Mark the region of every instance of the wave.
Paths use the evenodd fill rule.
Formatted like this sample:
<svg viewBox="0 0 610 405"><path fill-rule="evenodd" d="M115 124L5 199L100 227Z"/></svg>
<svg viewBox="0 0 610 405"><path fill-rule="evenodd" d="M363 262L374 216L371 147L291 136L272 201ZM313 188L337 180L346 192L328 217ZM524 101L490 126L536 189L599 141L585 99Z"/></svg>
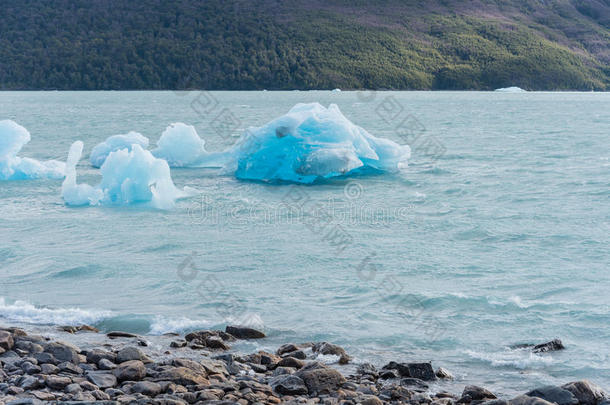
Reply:
<svg viewBox="0 0 610 405"><path fill-rule="evenodd" d="M94 326L104 332L116 330L145 335L162 335L168 333L187 333L195 330L208 329L219 325L205 319L192 319L185 317L172 317L156 315L126 315L107 310L100 310L82 309L77 307L63 308L54 308L43 306L37 306L22 300L17 300L9 303L5 298L0 297L0 321L18 324L49 326L76 326L84 324ZM252 327L261 327L262 321L258 315L249 314L245 321L249 320ZM244 319L236 320L228 320L228 322L237 321L244 321Z"/></svg>
<svg viewBox="0 0 610 405"><path fill-rule="evenodd" d="M10 322L16 322L28 324L51 325L69 325L94 324L104 319L113 316L111 311L88 310L77 308L53 308L37 306L27 302L18 300L12 303L8 303L4 298L0 297L0 319Z"/></svg>
<svg viewBox="0 0 610 405"><path fill-rule="evenodd" d="M492 367L511 368L521 370L540 367L544 367L555 362L554 361L553 357L547 354L543 355L539 355L532 352L528 349L507 349L506 351L493 353L473 351L474 350L466 350L465 353L473 359L489 363Z"/></svg>

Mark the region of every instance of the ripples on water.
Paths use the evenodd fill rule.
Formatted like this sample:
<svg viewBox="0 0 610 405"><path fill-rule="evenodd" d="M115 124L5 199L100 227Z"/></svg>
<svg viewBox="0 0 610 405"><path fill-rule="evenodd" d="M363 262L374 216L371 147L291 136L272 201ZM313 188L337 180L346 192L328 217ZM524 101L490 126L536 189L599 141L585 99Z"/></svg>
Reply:
<svg viewBox="0 0 610 405"><path fill-rule="evenodd" d="M239 119L239 131L283 114L297 102L337 103L347 117L377 136L401 141L394 129L402 117L412 113L447 150L434 164L415 150L410 167L401 174L338 179L311 186L297 186L314 200L330 207L353 241L341 252L328 239L303 224L312 213L296 216L282 206L291 185L270 185L239 181L208 170L172 169L175 184L200 189L203 195L180 202L174 211L158 211L137 207L67 208L60 199L60 181L0 182L0 322L94 323L103 328L159 334L169 331L214 327L246 319L266 327L271 337L261 345L271 348L287 341L328 340L344 345L359 361L430 360L457 375L456 387L471 381L510 395L538 385L587 378L609 387L610 300L608 296L610 164L610 97L606 94L564 93L378 93L374 101L364 102L353 92L218 92L213 95ZM6 92L0 94L0 112L29 129L32 139L20 155L64 161L70 144L79 138L85 142L85 153L108 136L137 130L155 142L168 124L179 121L194 125L210 149L220 149L232 140L216 136L209 117L198 115L190 106L199 93L145 92L70 93ZM556 337L563 338L567 351L540 355L510 348L515 344L545 341ZM379 105L391 96L403 109L396 119L379 115ZM99 174L83 159L78 169L80 182L97 183ZM178 269L195 269L195 279L180 279Z"/></svg>

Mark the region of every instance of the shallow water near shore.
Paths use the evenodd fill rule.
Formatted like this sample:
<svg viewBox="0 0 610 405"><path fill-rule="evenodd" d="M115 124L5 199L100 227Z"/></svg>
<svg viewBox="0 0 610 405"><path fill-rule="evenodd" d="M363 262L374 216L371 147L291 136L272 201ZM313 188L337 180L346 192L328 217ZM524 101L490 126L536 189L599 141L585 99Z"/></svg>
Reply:
<svg viewBox="0 0 610 405"><path fill-rule="evenodd" d="M357 362L430 361L454 373L456 388L472 382L505 395L520 394L536 386L587 378L610 389L610 299L608 294L610 253L610 93L344 92L0 92L0 119L13 119L31 132L32 140L19 154L24 157L65 160L70 144L79 139L85 142L85 154L109 136L138 130L154 144L168 124L179 121L194 125L209 150L223 150L246 128L264 124L300 102L336 103L347 118L376 136L412 144L413 158L402 173L338 178L309 186L244 182L209 169L171 169L175 186L197 188L199 196L179 201L175 210L161 211L138 206L73 208L65 206L60 195L61 180L0 181L0 324L57 325L88 323L105 330L120 330L153 335L243 323L265 328L269 339L236 345L236 349L275 348L281 343L327 340L344 346ZM510 348L517 344L542 342L561 337L568 350L544 354ZM100 174L84 158L78 167L80 181L96 184ZM324 206L327 221L320 224L312 205ZM308 203L295 211L296 201ZM437 148L421 146L424 139Z"/></svg>

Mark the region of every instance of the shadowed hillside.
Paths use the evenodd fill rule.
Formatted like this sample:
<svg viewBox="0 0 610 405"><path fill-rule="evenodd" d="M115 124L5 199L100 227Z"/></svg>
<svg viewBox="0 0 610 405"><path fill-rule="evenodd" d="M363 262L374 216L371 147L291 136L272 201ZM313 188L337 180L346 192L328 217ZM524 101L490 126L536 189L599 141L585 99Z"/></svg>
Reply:
<svg viewBox="0 0 610 405"><path fill-rule="evenodd" d="M491 89L513 85L533 90L607 90L610 86L610 0L543 0L479 1L445 0L419 1L299 1L89 0L0 0L0 88L5 89L301 89L320 88L431 89Z"/></svg>

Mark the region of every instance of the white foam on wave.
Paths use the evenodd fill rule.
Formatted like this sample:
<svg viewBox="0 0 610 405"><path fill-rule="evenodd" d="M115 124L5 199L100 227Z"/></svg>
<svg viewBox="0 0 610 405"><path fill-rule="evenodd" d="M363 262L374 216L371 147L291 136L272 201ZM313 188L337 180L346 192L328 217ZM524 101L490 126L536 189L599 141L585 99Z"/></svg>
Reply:
<svg viewBox="0 0 610 405"><path fill-rule="evenodd" d="M0 296L0 319L10 322L16 322L29 324L52 325L70 325L93 324L106 318L112 316L112 312L108 311L85 310L78 308L55 308L39 307L25 301L16 301L12 303L7 303L5 299Z"/></svg>
<svg viewBox="0 0 610 405"><path fill-rule="evenodd" d="M151 323L149 335L160 335L168 333L183 333L189 331L208 328L212 326L212 323L206 320L193 320L185 317L179 318L168 318L157 315Z"/></svg>
<svg viewBox="0 0 610 405"><path fill-rule="evenodd" d="M65 163L56 160L42 161L30 158L17 156L23 147L31 140L31 136L27 129L11 120L2 120L0 123L0 180L21 180L45 178L59 179L64 177Z"/></svg>
<svg viewBox="0 0 610 405"><path fill-rule="evenodd" d="M62 196L67 205L127 205L135 203L149 203L153 208L168 209L174 207L176 200L197 194L195 190L187 187L183 190L177 189L171 178L169 166L165 160L155 158L151 153L137 144L132 145L131 150L125 149L118 150L110 153L101 168L102 180L99 185L77 184L76 165L82 156L83 144L80 140L71 146L66 167L66 177L62 186Z"/></svg>
<svg viewBox="0 0 610 405"><path fill-rule="evenodd" d="M474 359L484 361L495 367L507 367L522 370L531 368L544 367L554 362L554 360L549 354L539 355L532 352L528 349L517 349L513 350L507 349L506 351L493 353L480 352L471 350L464 351L465 353Z"/></svg>

